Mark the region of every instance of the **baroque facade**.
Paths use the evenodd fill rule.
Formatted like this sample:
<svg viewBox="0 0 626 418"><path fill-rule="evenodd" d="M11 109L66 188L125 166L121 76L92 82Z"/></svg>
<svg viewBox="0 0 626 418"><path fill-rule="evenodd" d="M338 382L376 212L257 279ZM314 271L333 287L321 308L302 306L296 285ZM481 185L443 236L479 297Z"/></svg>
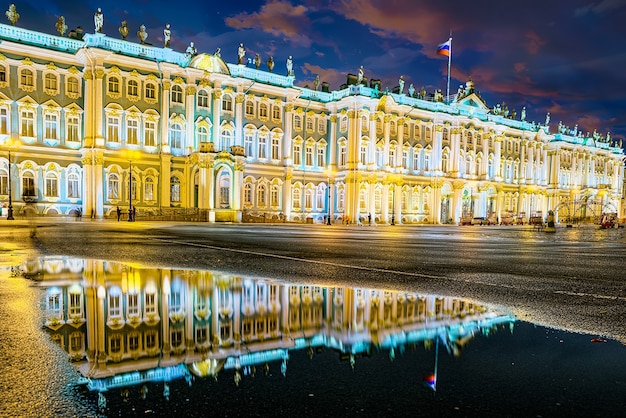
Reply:
<svg viewBox="0 0 626 418"><path fill-rule="evenodd" d="M624 152L614 139L568 131L560 125L551 133L549 121L537 123L515 118L499 106L489 109L470 79L450 101L440 96L379 89L381 83L348 76L348 83L337 90L295 86L293 70L284 75L246 65L226 63L218 54L198 54L191 45L186 53L108 36L98 31L74 37L54 36L0 23L0 200L6 209L10 192L16 216L32 211L38 215L61 216L79 212L97 218L115 216L118 206L125 213L135 206L139 218L187 212L205 221L292 221L296 222L457 223L465 216L513 217L522 221L555 210L557 219L592 218L608 212L621 214Z"/></svg>

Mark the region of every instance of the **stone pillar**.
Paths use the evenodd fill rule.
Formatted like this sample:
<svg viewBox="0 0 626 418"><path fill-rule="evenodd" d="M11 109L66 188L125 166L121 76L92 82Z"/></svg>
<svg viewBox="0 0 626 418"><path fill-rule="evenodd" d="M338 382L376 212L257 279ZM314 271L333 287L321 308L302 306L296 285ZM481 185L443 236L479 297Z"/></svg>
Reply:
<svg viewBox="0 0 626 418"><path fill-rule="evenodd" d="M195 85L188 85L185 89L186 94L185 101L185 118L186 122L185 141L183 145L184 149L186 149L188 154L191 154L191 152L195 151L200 147L196 144L195 137L195 96L197 89Z"/></svg>
<svg viewBox="0 0 626 418"><path fill-rule="evenodd" d="M244 111L243 109L244 97L244 93L238 93L235 98L235 126L234 145L243 146L243 115ZM270 112L271 117L271 110L268 105L268 112ZM271 156L271 150L270 153Z"/></svg>

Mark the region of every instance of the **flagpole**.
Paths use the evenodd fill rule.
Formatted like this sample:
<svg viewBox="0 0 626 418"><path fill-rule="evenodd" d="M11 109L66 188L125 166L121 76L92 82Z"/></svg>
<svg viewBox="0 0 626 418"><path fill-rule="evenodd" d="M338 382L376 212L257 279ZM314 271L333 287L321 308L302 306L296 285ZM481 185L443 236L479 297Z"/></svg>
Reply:
<svg viewBox="0 0 626 418"><path fill-rule="evenodd" d="M451 65L452 45L452 38L450 35L449 41L449 45L450 45L449 49L448 60L448 65L447 84L446 103L449 103L450 87L450 81Z"/></svg>

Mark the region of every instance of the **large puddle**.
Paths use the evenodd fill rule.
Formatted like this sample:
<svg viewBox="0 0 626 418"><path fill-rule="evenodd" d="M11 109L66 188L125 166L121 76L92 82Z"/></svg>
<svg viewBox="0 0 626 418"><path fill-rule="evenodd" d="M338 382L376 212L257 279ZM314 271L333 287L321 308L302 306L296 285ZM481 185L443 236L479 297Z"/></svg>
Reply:
<svg viewBox="0 0 626 418"><path fill-rule="evenodd" d="M35 292L14 297L33 298L39 313L41 346L52 341L61 349L43 350L36 367L61 369L63 392L47 396L41 407L54 411L60 401L68 415L100 415L117 416L153 414L191 416L294 415L343 416L429 413L465 416L618 416L624 411L626 396L626 347L614 341L535 326L489 306L457 296L451 297L378 288L337 287L327 283L290 283L209 271L160 269L110 262L56 257L30 261L11 272ZM32 375L41 377L43 387L53 371ZM9 321L21 311L2 312ZM66 362L67 368L52 365L54 361ZM10 404L4 411L20 413Z"/></svg>

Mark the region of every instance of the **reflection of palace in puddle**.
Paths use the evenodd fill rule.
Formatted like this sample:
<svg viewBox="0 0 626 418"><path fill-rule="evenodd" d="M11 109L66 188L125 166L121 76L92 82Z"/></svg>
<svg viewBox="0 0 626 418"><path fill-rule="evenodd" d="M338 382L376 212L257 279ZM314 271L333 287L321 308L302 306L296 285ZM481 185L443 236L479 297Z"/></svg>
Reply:
<svg viewBox="0 0 626 418"><path fill-rule="evenodd" d="M328 347L336 350L353 364L356 358L374 349L387 350L392 357L396 349L412 343L422 342L427 345L441 341L454 354L477 333L488 333L500 324L513 324L513 317L461 299L389 290L284 283L205 271L143 268L103 261L59 258L48 258L25 264L23 274L36 280L46 289L45 324L54 339L69 355L81 374L87 378L89 387L98 391L150 381L167 381L178 378L191 378L189 371L198 376L216 375L223 369L234 369L236 381L256 364L265 367L272 361L282 361L281 370L286 371L289 350L306 349L311 355L316 347Z"/></svg>

